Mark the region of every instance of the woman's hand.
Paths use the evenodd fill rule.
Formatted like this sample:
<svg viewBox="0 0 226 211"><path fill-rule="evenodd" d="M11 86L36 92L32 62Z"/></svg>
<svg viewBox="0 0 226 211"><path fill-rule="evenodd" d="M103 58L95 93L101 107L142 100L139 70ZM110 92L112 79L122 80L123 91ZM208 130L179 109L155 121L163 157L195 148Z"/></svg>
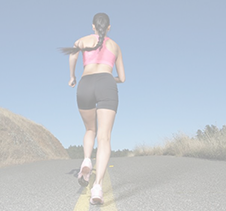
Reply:
<svg viewBox="0 0 226 211"><path fill-rule="evenodd" d="M70 87L74 88L76 84L76 78L75 77L71 77L68 84L70 85L68 86L72 86Z"/></svg>

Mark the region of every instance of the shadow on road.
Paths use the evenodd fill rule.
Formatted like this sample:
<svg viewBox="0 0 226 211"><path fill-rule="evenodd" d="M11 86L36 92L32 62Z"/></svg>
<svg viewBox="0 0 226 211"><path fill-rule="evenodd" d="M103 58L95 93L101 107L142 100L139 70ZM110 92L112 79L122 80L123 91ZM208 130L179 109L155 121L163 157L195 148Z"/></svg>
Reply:
<svg viewBox="0 0 226 211"><path fill-rule="evenodd" d="M79 194L85 194L89 192L90 192L91 188L92 187L96 177L96 170L97 169L93 168L91 176L89 181L89 185L87 187L83 187L79 185L79 188L77 192ZM73 169L69 172L65 174L72 175L76 178L78 178L78 174L80 170L81 169ZM85 191L87 192L84 192Z"/></svg>
<svg viewBox="0 0 226 211"><path fill-rule="evenodd" d="M147 190L155 189L157 187L170 183L170 181L174 180L174 184L184 180L185 178L189 177L190 173L193 172L200 171L202 166L195 166L191 160L187 159L175 159L171 158L165 159L158 158L157 162L152 162L152 158L150 157L150 161L140 164L138 161L135 165L135 162L132 162L133 165L128 164L123 166L123 168L119 171L112 172L111 175L115 177L112 187L114 192L115 201L120 201L131 197L132 196L137 195L139 198L139 195L144 193ZM114 201L109 201L102 206L107 206ZM153 157L153 161L156 159Z"/></svg>
<svg viewBox="0 0 226 211"><path fill-rule="evenodd" d="M69 172L65 174L75 175L73 176L77 178L78 178L78 174L80 170L81 169L73 169Z"/></svg>
<svg viewBox="0 0 226 211"><path fill-rule="evenodd" d="M140 159L136 159L139 165L136 165L132 168L130 164L125 165L121 165L121 169L119 163L117 171L113 171L111 177L115 178L115 183L114 181L112 187L113 191L114 199L110 199L105 201L103 207L107 207L110 206L116 202L129 200L131 197L133 198L145 191L153 189L156 189L156 187L160 187L175 181L175 179L180 178L189 171L190 168L185 168L184 171L180 171L180 166L185 163L180 164L172 162L170 159L162 161L156 162L150 162L150 161L140 166ZM79 186L79 189L77 190L77 194L88 194L92 186L95 179L96 173L94 168L90 180L89 187L85 188ZM81 169L72 169L71 171L65 174L72 175L76 178L78 178L78 174ZM110 190L110 189L103 194L107 196ZM130 168L127 167L130 166ZM83 192L86 191L86 193ZM175 177L176 173L176 178Z"/></svg>

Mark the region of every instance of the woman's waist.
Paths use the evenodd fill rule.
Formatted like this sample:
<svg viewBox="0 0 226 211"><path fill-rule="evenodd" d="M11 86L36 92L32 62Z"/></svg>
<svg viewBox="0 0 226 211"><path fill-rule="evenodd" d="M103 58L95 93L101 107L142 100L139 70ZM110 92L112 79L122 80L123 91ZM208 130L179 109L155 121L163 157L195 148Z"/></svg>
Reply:
<svg viewBox="0 0 226 211"><path fill-rule="evenodd" d="M84 70L82 76L95 74L104 73L110 74L112 75L113 68L107 65L101 64L91 64L86 66L85 65Z"/></svg>

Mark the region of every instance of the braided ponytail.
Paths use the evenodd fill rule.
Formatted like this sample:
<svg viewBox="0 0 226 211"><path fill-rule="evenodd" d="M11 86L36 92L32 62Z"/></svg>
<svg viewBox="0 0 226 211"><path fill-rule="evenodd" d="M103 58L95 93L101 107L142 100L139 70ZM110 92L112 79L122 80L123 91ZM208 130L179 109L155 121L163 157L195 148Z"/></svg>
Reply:
<svg viewBox="0 0 226 211"><path fill-rule="evenodd" d="M104 13L99 13L95 15L93 19L93 24L94 24L97 31L99 35L99 40L97 44L98 47L100 47L100 51L101 50L104 39L104 38L106 34L107 29L110 24L110 21L108 15Z"/></svg>
<svg viewBox="0 0 226 211"><path fill-rule="evenodd" d="M73 47L68 47L64 48L59 48L60 51L65 54L68 55L73 54L71 55L75 54L81 50L79 47L71 48Z"/></svg>
<svg viewBox="0 0 226 211"><path fill-rule="evenodd" d="M107 14L103 13L98 13L94 16L93 20L93 24L98 32L99 38L97 45L94 47L87 47L83 49L81 49L77 46L73 48L62 48L60 49L63 53L68 54L75 54L79 51L81 50L84 51L92 51L97 49L101 50L102 48L103 43L104 39L107 29L110 24L110 20Z"/></svg>

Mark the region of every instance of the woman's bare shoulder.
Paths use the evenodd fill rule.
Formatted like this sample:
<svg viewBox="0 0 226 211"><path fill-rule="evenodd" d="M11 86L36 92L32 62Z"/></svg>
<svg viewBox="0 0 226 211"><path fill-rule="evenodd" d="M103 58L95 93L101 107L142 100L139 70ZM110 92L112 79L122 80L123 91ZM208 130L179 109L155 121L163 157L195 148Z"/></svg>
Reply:
<svg viewBox="0 0 226 211"><path fill-rule="evenodd" d="M90 35L84 36L80 38L75 41L75 46L80 46L78 47L83 48L85 45L86 47L86 43L91 41L92 40L96 39L94 35L92 34Z"/></svg>
<svg viewBox="0 0 226 211"><path fill-rule="evenodd" d="M109 41L116 46L118 46L118 45L113 39L109 38Z"/></svg>

